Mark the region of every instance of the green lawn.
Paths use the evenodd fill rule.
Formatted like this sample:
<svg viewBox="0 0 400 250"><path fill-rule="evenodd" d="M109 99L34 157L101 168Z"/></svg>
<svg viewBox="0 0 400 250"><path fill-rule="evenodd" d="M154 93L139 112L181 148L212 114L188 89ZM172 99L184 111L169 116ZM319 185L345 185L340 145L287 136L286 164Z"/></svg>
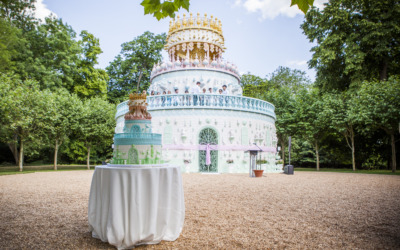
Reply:
<svg viewBox="0 0 400 250"><path fill-rule="evenodd" d="M51 172L56 171L53 169L53 165L28 165L24 166L24 170L20 173L18 166L0 166L0 175L22 174L38 172ZM354 172L350 169L341 169L321 168L319 172L329 172L352 173L376 174L393 175L400 175L400 171L395 172L397 173L392 173L391 170L357 170ZM58 165L58 171L86 170L87 170L87 165L78 165ZM315 168L294 168L295 171L310 171L317 172ZM95 165L91 165L90 168L93 169ZM99 165L101 164L96 164Z"/></svg>
<svg viewBox="0 0 400 250"><path fill-rule="evenodd" d="M23 171L21 172L19 171L19 167L17 166L0 166L0 175L23 174L38 172L53 172L56 170L52 169L55 167L52 165L37 165L31 166L33 165L28 165L23 167ZM87 170L87 166L85 165L78 165L74 164L76 165L58 165L58 169L57 171L64 171L83 170ZM90 165L90 168L93 169L95 165Z"/></svg>
<svg viewBox="0 0 400 250"><path fill-rule="evenodd" d="M395 172L397 173L392 173L392 171L390 170L358 170L354 171L351 169L338 169L324 168L320 168L319 172L331 172L350 173L356 173L371 174L375 174L394 175L400 175L400 171ZM310 171L317 172L316 168L294 168L294 171Z"/></svg>

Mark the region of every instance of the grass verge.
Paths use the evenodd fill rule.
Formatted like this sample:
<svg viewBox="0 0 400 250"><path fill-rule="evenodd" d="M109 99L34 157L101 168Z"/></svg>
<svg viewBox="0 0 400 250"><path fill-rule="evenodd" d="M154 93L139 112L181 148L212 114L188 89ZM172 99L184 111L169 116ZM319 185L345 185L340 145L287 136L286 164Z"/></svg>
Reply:
<svg viewBox="0 0 400 250"><path fill-rule="evenodd" d="M39 172L46 172L65 171L86 170L88 170L86 165L58 165L57 170L54 170L54 166L52 165L43 165L31 166L27 165L29 166L24 166L22 172L19 171L19 167L17 166L0 166L0 175L24 174ZM94 165L90 165L90 169L94 169Z"/></svg>
<svg viewBox="0 0 400 250"><path fill-rule="evenodd" d="M354 171L351 169L338 169L324 168L320 168L319 172L330 172L349 173L356 173L371 174L375 174L394 175L400 175L400 172L398 171L394 173L390 170L358 170ZM318 172L315 168L294 168L294 171L307 171Z"/></svg>

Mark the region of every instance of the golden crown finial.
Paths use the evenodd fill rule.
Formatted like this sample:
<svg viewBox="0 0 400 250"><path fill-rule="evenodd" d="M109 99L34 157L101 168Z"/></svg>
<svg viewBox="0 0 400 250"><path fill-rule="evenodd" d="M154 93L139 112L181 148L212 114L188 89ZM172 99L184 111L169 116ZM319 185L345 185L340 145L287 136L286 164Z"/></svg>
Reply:
<svg viewBox="0 0 400 250"><path fill-rule="evenodd" d="M129 94L129 99L132 100L146 100L146 96L147 97L145 92L141 93L143 94L133 93Z"/></svg>
<svg viewBox="0 0 400 250"><path fill-rule="evenodd" d="M178 14L170 23L170 31L167 37L167 43L164 48L169 52L170 58L192 58L202 48L204 39L207 39L208 46L212 46L207 54L208 59L214 56L218 57L216 53L223 52L224 48L224 38L222 32L222 25L220 20L213 15L202 14L198 13L192 13L188 14L182 13L183 17L182 19ZM198 56L202 60L205 58L204 53ZM190 30L194 32L187 32ZM185 35L189 33L189 36ZM198 49L194 49L195 46Z"/></svg>
<svg viewBox="0 0 400 250"><path fill-rule="evenodd" d="M184 12L183 14L182 26L183 28L187 26L188 26L187 23L186 15Z"/></svg>
<svg viewBox="0 0 400 250"><path fill-rule="evenodd" d="M193 13L190 13L190 17L189 22L190 27L192 27L194 22L193 17Z"/></svg>
<svg viewBox="0 0 400 250"><path fill-rule="evenodd" d="M200 26L201 22L200 15L200 13L197 13L197 18L196 23L197 21L197 26Z"/></svg>
<svg viewBox="0 0 400 250"><path fill-rule="evenodd" d="M172 33L175 29L175 18L173 18L171 27L171 31Z"/></svg>
<svg viewBox="0 0 400 250"><path fill-rule="evenodd" d="M178 14L176 24L176 28L179 29L181 25L180 21L180 17Z"/></svg>
<svg viewBox="0 0 400 250"><path fill-rule="evenodd" d="M206 12L204 15L203 26L206 27L208 26L208 22L207 15Z"/></svg>

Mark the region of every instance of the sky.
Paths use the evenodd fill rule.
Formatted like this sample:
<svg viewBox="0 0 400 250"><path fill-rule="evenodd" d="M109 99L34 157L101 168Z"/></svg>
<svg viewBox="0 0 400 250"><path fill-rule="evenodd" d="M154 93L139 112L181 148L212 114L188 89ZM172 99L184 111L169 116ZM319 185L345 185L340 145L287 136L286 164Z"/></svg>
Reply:
<svg viewBox="0 0 400 250"><path fill-rule="evenodd" d="M310 43L299 26L304 22L304 14L298 10L297 6L290 7L291 0L190 0L190 12L196 13L212 15L222 21L222 27L225 40L226 51L223 58L237 65L241 74L250 72L250 73L264 78L273 72L280 66L305 71L311 80L315 80L315 71L308 68L307 62L311 59L312 54L310 50L315 44ZM78 35L82 30L86 30L100 39L100 46L103 52L99 57L99 63L97 67L105 69L109 64L120 52L122 43L131 41L147 31L157 34L168 31L169 25L169 18L158 21L152 15L144 15L144 9L140 4L141 0L70 0L66 1L58 0L37 0L36 7L36 17L41 18L52 14L60 18L74 29ZM315 0L315 6L322 8L324 0ZM178 13L182 17L186 10L182 10ZM167 54L163 53L166 60Z"/></svg>

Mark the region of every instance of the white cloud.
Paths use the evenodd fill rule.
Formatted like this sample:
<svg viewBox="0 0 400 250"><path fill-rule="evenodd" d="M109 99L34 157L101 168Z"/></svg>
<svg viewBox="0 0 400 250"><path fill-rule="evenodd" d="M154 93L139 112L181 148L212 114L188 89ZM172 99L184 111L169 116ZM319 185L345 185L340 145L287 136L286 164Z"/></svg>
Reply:
<svg viewBox="0 0 400 250"><path fill-rule="evenodd" d="M43 3L43 0L37 0L35 4L36 9L35 12L35 17L41 19L43 22L46 16L47 17L52 14L52 15L57 16L56 14L47 8L46 4Z"/></svg>
<svg viewBox="0 0 400 250"><path fill-rule="evenodd" d="M242 4L242 0L235 0L234 4L232 5L235 6L240 6Z"/></svg>
<svg viewBox="0 0 400 250"><path fill-rule="evenodd" d="M307 61L305 60L300 60L302 61L296 60L291 60L293 61L289 61L288 64L291 66L305 66L307 65Z"/></svg>
<svg viewBox="0 0 400 250"><path fill-rule="evenodd" d="M290 7L291 1L292 0L236 0L232 6L243 6L247 11L255 13L261 13L261 17L260 20L265 19L273 19L280 15L286 16L292 18L299 14L303 14L298 8L297 6ZM314 3L315 6L319 8L323 8L323 3L329 2L326 0L316 0Z"/></svg>

